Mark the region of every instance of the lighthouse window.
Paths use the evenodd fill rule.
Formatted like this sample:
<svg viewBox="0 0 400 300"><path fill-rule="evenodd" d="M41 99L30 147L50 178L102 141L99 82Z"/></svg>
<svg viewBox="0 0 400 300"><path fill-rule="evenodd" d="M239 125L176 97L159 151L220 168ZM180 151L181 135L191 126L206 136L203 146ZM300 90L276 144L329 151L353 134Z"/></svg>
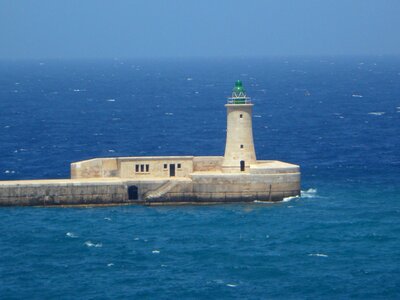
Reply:
<svg viewBox="0 0 400 300"><path fill-rule="evenodd" d="M140 171L143 172L144 172L144 165L142 165L144 164L140 165Z"/></svg>
<svg viewBox="0 0 400 300"><path fill-rule="evenodd" d="M243 114L240 114L240 118L243 118Z"/></svg>
<svg viewBox="0 0 400 300"><path fill-rule="evenodd" d="M240 147L242 150L244 146L241 144Z"/></svg>
<svg viewBox="0 0 400 300"><path fill-rule="evenodd" d="M181 169L181 164L179 164L181 163L177 164L177 168L180 169Z"/></svg>
<svg viewBox="0 0 400 300"><path fill-rule="evenodd" d="M139 166L137 163L135 166L135 172L139 172Z"/></svg>
<svg viewBox="0 0 400 300"><path fill-rule="evenodd" d="M146 172L149 172L149 164L146 164L145 166Z"/></svg>

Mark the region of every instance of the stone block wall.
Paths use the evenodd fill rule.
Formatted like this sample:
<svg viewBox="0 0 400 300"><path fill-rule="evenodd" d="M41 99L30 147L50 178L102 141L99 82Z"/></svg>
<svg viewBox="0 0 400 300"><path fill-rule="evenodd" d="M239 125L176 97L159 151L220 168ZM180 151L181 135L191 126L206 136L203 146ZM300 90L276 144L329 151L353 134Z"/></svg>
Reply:
<svg viewBox="0 0 400 300"><path fill-rule="evenodd" d="M193 171L195 172L216 171L221 171L222 161L223 163L223 157L221 156L198 156L193 158Z"/></svg>
<svg viewBox="0 0 400 300"><path fill-rule="evenodd" d="M71 165L71 179L90 178L97 178L118 177L119 175L118 164L118 160L115 158L97 158L89 160L73 163Z"/></svg>
<svg viewBox="0 0 400 300"><path fill-rule="evenodd" d="M3 185L0 188L0 206L39 206L62 205L108 204L119 203L129 203L126 185L121 183L117 184L108 184L104 183L100 184L75 184L71 183L43 184L38 182L37 184L27 184L21 185L15 184L11 184L7 186Z"/></svg>

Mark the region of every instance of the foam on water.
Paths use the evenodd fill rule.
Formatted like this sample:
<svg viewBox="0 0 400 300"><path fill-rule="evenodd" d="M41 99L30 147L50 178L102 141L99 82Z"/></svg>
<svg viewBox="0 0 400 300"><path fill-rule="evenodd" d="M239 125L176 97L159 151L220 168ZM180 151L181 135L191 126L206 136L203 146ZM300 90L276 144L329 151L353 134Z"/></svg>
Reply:
<svg viewBox="0 0 400 300"><path fill-rule="evenodd" d="M94 243L90 241L87 241L83 244L86 245L88 247L93 247L98 248L102 247L102 244L100 243Z"/></svg>
<svg viewBox="0 0 400 300"><path fill-rule="evenodd" d="M283 198L282 202L288 202L292 200L300 198L299 196L289 196L291 197L287 197Z"/></svg>
<svg viewBox="0 0 400 300"><path fill-rule="evenodd" d="M276 203L289 202L295 199L299 199L300 197L301 196L292 196L288 197L284 197L281 201L276 202ZM311 192L307 192L306 190L306 192L302 192L302 197L307 198L309 198L314 197L312 190ZM257 203L270 204L275 202L268 201L256 200L255 201L254 199L253 203ZM305 197L303 195L303 193L307 194L306 195Z"/></svg>
<svg viewBox="0 0 400 300"><path fill-rule="evenodd" d="M307 255L309 256L324 257L328 257L328 255L320 253L312 253Z"/></svg>
<svg viewBox="0 0 400 300"><path fill-rule="evenodd" d="M253 203L261 203L270 204L273 203L269 201L255 200L254 199Z"/></svg>
<svg viewBox="0 0 400 300"><path fill-rule="evenodd" d="M67 232L66 235L67 237L72 238L77 238L78 237L75 233L71 232Z"/></svg>
<svg viewBox="0 0 400 300"><path fill-rule="evenodd" d="M309 189L305 191L301 191L301 198L313 198L317 197L317 189L309 188L311 189Z"/></svg>
<svg viewBox="0 0 400 300"><path fill-rule="evenodd" d="M370 112L367 114L372 115L380 116L385 114L385 112Z"/></svg>

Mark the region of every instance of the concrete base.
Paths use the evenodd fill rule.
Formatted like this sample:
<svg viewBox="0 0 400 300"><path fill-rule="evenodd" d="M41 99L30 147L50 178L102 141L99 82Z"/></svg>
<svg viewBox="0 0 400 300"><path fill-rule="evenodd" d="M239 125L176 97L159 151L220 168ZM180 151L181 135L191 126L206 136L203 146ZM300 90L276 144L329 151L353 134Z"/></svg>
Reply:
<svg viewBox="0 0 400 300"><path fill-rule="evenodd" d="M41 206L64 205L94 205L139 204L157 205L164 204L200 204L262 201L280 201L287 197L300 195L300 175L298 166L274 161L261 161L257 165L251 166L250 171L242 173L224 173L220 171L200 171L191 173L186 177L150 177L128 178L111 177L105 178L88 178L53 180L4 181L0 182L0 206Z"/></svg>

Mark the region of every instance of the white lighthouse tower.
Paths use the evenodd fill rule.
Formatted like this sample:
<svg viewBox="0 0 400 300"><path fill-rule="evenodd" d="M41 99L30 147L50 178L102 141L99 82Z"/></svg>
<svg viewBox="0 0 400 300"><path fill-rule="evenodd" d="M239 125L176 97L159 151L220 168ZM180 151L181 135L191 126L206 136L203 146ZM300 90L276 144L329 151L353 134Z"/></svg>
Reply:
<svg viewBox="0 0 400 300"><path fill-rule="evenodd" d="M253 105L249 97L247 97L241 81L238 80L232 92L232 97L228 98L228 102L225 106L227 107L227 135L224 159L222 166L222 171L229 173L246 172L249 165L256 162L256 157L253 139L252 126L252 109Z"/></svg>

